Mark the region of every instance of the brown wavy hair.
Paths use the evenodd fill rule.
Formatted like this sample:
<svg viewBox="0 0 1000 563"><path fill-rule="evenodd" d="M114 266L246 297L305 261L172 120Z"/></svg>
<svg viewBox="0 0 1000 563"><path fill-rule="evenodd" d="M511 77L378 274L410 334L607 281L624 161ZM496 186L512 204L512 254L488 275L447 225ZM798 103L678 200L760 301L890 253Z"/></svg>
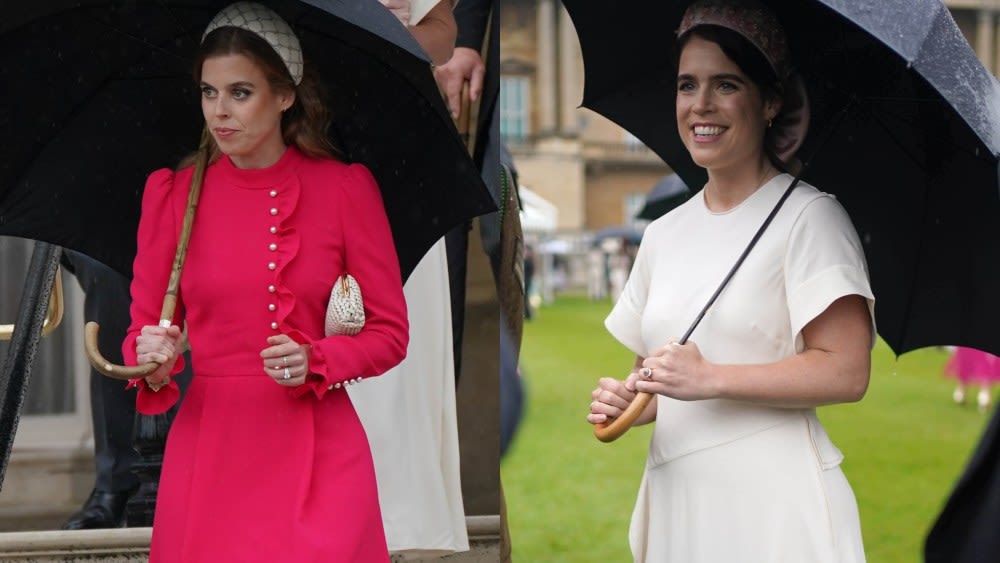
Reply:
<svg viewBox="0 0 1000 563"><path fill-rule="evenodd" d="M326 101L326 94L321 82L306 60L302 81L296 86L285 64L272 47L262 38L256 34L239 28L227 26L214 30L205 37L196 54L193 75L195 84L200 86L203 63L207 58L229 55L243 55L255 63L263 72L271 88L276 92L291 92L295 94L295 101L283 114L281 120L281 130L284 143L289 146L294 145L304 154L311 157L344 160L343 152L331 142L328 132L332 119ZM210 139L210 162L217 160L222 154L214 139ZM185 156L179 164L179 169L193 165L197 152Z"/></svg>

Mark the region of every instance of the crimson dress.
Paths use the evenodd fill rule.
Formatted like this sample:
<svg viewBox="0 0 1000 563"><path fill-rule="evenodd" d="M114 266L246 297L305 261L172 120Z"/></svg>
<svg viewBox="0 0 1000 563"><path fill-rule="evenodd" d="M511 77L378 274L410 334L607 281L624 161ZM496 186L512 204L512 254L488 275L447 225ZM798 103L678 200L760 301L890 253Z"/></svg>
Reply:
<svg viewBox="0 0 1000 563"><path fill-rule="evenodd" d="M264 169L238 170L225 155L208 167L190 241L174 324L186 323L195 375L172 425L167 442L154 521L150 561L154 563L243 562L383 562L389 559L380 515L374 470L365 433L344 389L345 382L381 374L403 360L408 342L407 316L398 262L378 188L366 167L310 158L290 146L276 164ZM180 231L192 169L159 170L150 175L144 192L132 286L132 322L123 349L127 363L136 363L135 340L144 324L156 326ZM345 270L357 278L365 300L366 326L357 336L322 337L325 309L334 279ZM295 388L282 387L264 373L259 353L268 346L266 337L281 333L312 347L309 382ZM155 393L138 379L137 410L148 415L166 411L178 398L175 382Z"/></svg>

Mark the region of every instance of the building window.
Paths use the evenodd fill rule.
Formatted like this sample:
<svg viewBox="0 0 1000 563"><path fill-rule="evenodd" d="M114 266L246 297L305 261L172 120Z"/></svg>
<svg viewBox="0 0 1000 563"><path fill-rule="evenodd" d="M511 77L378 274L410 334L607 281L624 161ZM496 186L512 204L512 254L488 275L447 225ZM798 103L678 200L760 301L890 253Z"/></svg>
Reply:
<svg viewBox="0 0 1000 563"><path fill-rule="evenodd" d="M500 132L504 140L511 143L524 142L530 134L530 78L523 76L502 76L501 81L499 98L500 116Z"/></svg>

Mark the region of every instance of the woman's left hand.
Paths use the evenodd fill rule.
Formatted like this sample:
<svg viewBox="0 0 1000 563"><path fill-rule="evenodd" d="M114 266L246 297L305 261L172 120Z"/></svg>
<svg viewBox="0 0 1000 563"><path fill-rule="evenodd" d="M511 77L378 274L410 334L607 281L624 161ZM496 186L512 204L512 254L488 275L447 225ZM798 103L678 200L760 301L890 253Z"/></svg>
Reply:
<svg viewBox="0 0 1000 563"><path fill-rule="evenodd" d="M715 398L719 396L719 390L712 375L711 364L704 359L695 343L689 341L682 345L675 338L669 343L644 360L635 384L636 389L640 391L659 394L681 400L688 401Z"/></svg>
<svg viewBox="0 0 1000 563"><path fill-rule="evenodd" d="M299 344L283 333L275 336L268 337L267 341L270 346L264 349L260 354L263 361L264 372L281 386L296 387L304 383L309 372L308 362L309 358L309 346Z"/></svg>

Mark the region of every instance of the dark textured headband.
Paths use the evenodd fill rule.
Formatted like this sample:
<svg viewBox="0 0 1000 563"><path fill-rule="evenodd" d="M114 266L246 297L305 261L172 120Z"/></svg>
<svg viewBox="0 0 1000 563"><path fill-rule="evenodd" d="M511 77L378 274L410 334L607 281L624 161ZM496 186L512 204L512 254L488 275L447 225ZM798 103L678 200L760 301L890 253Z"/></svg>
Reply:
<svg viewBox="0 0 1000 563"><path fill-rule="evenodd" d="M700 0L688 7L677 31L677 36L681 37L693 28L702 25L713 25L732 30L745 38L763 54L780 80L786 79L790 71L787 40L780 24L771 10L758 2L751 0Z"/></svg>

